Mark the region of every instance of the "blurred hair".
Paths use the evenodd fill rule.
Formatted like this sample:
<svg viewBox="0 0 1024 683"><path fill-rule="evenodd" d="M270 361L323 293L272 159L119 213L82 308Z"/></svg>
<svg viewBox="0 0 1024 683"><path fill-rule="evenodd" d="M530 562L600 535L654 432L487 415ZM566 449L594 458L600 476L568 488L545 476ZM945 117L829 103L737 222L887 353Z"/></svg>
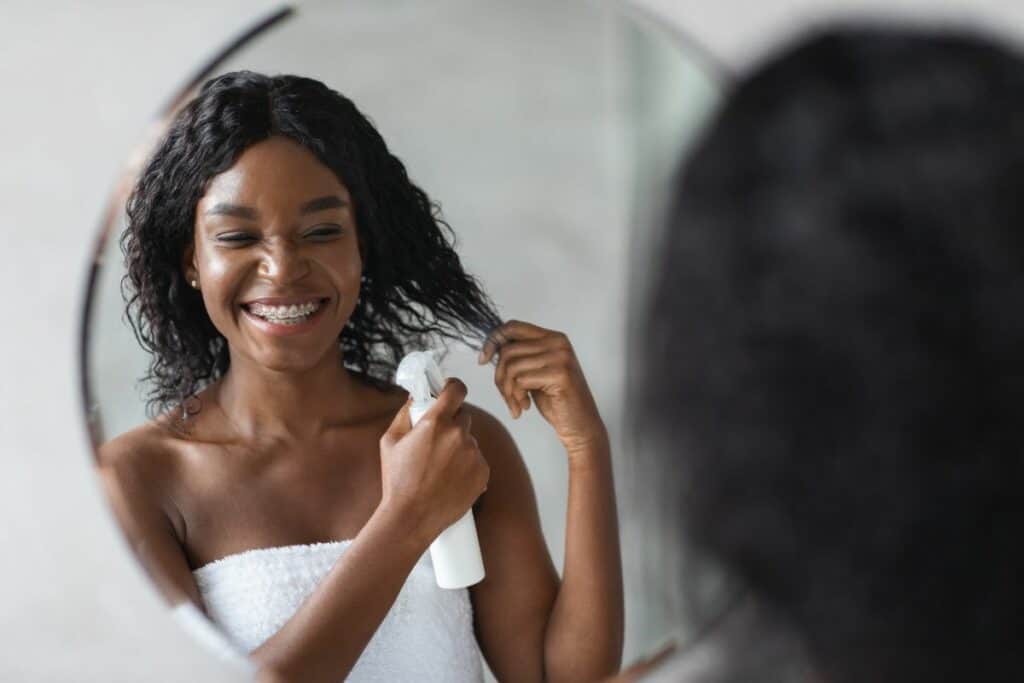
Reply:
<svg viewBox="0 0 1024 683"><path fill-rule="evenodd" d="M411 182L401 161L389 152L383 139L353 102L314 79L286 75L272 77L241 70L211 79L177 116L140 177L127 205L127 228L120 241L129 271L122 282L129 320L141 345L153 355L148 373L150 414L182 402L229 369L228 345L208 318L200 294L186 284L181 266L182 254L193 238L196 207L210 179L231 167L246 148L273 135L287 136L310 151L344 183L354 200L364 277L357 306L339 338L344 363L380 387L389 380L405 351L428 346L439 337L481 339L502 321L475 279L464 271L454 248L454 235L426 194Z"/></svg>
<svg viewBox="0 0 1024 683"><path fill-rule="evenodd" d="M695 151L681 170L667 229L656 252L655 273L639 336L636 428L661 443L650 465L680 493L671 513L700 548L708 552L799 635L826 681L892 681L976 680L1020 662L1023 555L1024 363L1024 60L1011 49L966 32L850 26L817 30L738 81Z"/></svg>

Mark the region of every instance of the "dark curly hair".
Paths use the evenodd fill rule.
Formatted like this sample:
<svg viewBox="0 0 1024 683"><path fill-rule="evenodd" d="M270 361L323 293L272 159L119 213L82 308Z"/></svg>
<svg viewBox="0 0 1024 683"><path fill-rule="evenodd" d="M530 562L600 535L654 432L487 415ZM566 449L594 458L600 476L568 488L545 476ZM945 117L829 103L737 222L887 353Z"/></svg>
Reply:
<svg viewBox="0 0 1024 683"><path fill-rule="evenodd" d="M287 136L309 150L344 183L354 198L364 277L358 304L339 338L344 363L376 386L385 386L407 349L425 347L443 338L480 341L501 321L494 306L474 278L465 272L454 249L455 236L425 192L411 182L401 161L390 153L382 137L353 102L316 80L290 75L269 76L242 70L208 80L195 98L177 114L135 186L127 204L127 226L120 243L128 268L121 287L127 304L126 315L140 344L153 355L145 381L150 385L147 409L150 415L183 402L228 370L228 346L207 315L201 296L186 283L181 268L182 253L193 238L195 209L210 179L231 167L245 149L273 135Z"/></svg>
<svg viewBox="0 0 1024 683"><path fill-rule="evenodd" d="M738 81L679 176L671 219L657 251L656 275L639 338L638 429L658 436L650 467L679 494L667 515L678 520L694 543L717 559L804 642L824 681L860 681L1016 680L1024 676L1020 644L1024 597L1024 72L1024 59L1012 50L969 32L859 26L820 29Z"/></svg>

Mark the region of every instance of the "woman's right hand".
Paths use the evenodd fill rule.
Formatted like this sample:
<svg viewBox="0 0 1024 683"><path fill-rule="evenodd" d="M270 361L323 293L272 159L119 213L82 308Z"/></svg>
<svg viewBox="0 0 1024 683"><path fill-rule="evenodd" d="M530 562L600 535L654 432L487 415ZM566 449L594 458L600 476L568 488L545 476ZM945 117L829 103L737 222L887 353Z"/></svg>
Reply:
<svg viewBox="0 0 1024 683"><path fill-rule="evenodd" d="M461 407L467 393L466 385L458 379L449 379L436 401L421 418L415 427L411 427L410 411L411 399L406 402L380 440L382 475L382 506L387 506L409 523L425 544L432 542L441 532L460 518L486 489L490 469L470 431L471 417Z"/></svg>

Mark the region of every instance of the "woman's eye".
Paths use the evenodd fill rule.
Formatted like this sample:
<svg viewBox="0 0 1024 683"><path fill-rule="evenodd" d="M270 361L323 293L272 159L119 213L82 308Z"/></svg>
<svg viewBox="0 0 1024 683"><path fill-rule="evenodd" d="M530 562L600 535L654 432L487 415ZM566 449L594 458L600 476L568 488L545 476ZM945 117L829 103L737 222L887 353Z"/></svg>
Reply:
<svg viewBox="0 0 1024 683"><path fill-rule="evenodd" d="M324 226L315 228L306 233L306 236L316 239L327 239L339 236L342 232L342 229L338 226Z"/></svg>
<svg viewBox="0 0 1024 683"><path fill-rule="evenodd" d="M248 234L244 233L229 233L216 236L217 241L222 243L239 244L252 241L256 238Z"/></svg>

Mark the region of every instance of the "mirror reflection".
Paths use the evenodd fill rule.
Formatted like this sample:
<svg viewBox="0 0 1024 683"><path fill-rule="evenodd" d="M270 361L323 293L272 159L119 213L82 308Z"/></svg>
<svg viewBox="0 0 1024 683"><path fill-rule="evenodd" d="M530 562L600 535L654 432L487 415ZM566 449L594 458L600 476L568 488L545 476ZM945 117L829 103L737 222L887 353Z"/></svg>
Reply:
<svg viewBox="0 0 1024 683"><path fill-rule="evenodd" d="M686 111L664 134L663 143L679 148L713 100L713 79L697 59L687 60L676 44L607 6L474 2L429 9L417 3L310 8L219 67L167 122L142 164L99 258L88 343L89 400L102 482L133 550L183 620L232 660L298 680L483 680L486 668L499 680L596 680L617 672L624 649L624 600L614 471L619 468L628 266L642 156L635 156L638 126L653 115L630 107L642 90L687 86ZM415 351L433 352L401 381L398 363ZM662 74L633 70L659 59L671 64ZM655 188L659 172L652 163L646 177Z"/></svg>

